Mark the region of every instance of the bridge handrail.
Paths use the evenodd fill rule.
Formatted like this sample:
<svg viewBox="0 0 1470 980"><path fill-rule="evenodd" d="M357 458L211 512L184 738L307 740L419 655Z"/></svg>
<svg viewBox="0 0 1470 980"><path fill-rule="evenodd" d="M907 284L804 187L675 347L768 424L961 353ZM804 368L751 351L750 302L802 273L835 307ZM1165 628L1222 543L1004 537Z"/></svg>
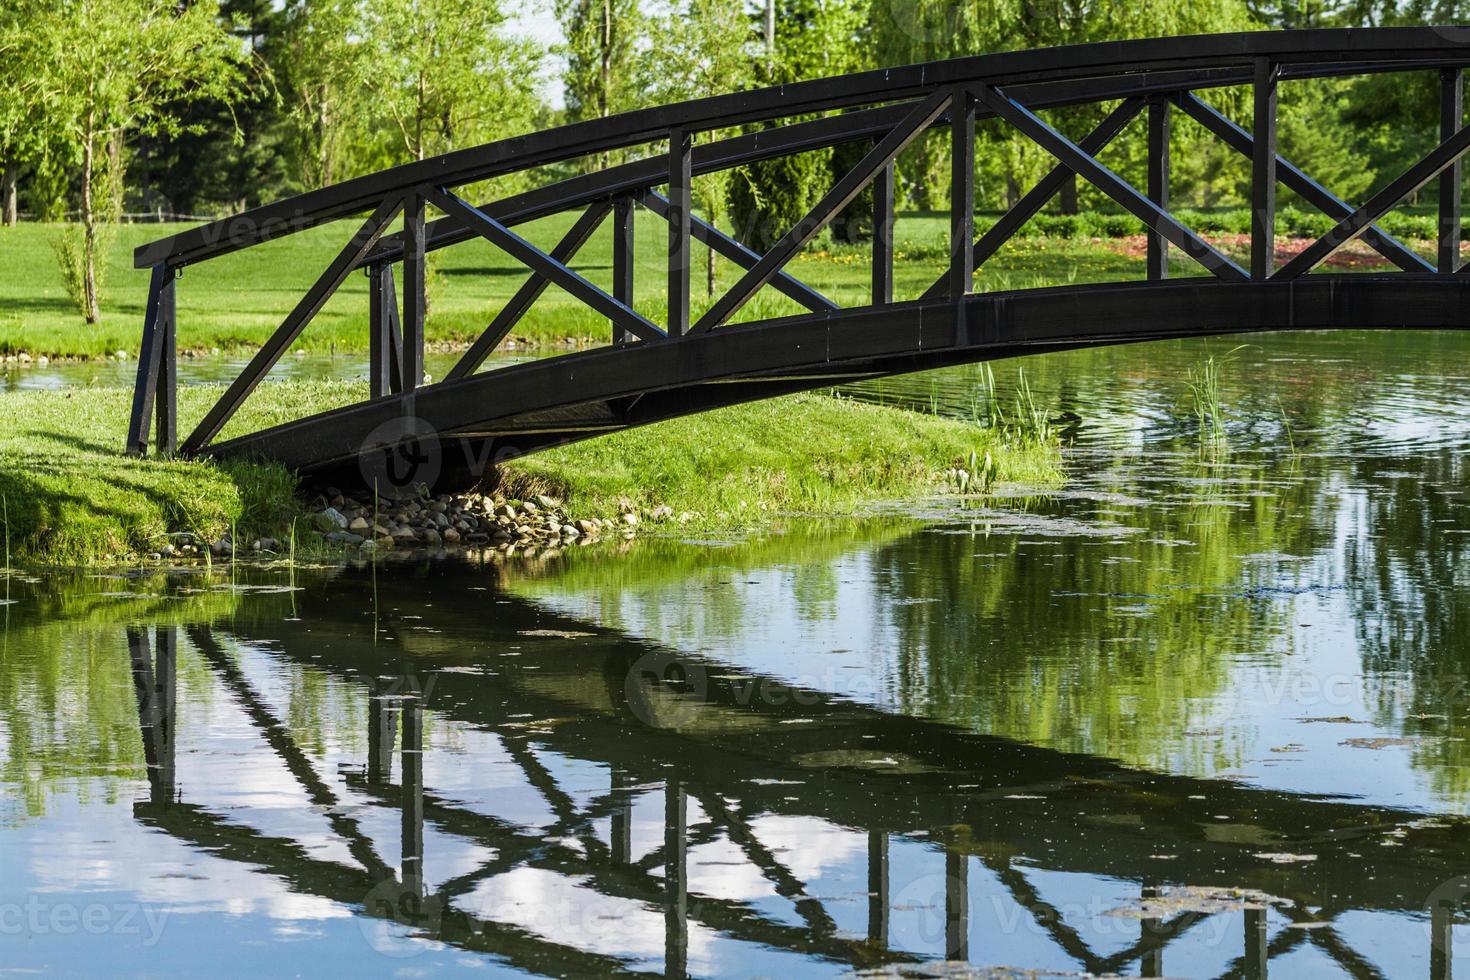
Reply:
<svg viewBox="0 0 1470 980"><path fill-rule="evenodd" d="M640 110L492 142L377 172L259 207L136 248L134 266L178 268L371 209L387 197L425 184L452 187L578 157L655 142L675 130L688 134L814 113L912 99L943 87L976 82L1014 88L1013 94L1032 108L1050 108L1122 97L1131 87L1117 83L1116 76L1139 76L1166 71L1186 76L1158 81L1159 86L1196 88L1245 83L1250 77L1227 69L1247 69L1261 56L1293 65L1292 77L1470 64L1470 28L1402 27L1269 31L1102 42L1025 51L1001 52L782 85ZM851 132L837 123L827 136L833 143L858 138L858 123ZM992 115L981 106L980 117Z"/></svg>

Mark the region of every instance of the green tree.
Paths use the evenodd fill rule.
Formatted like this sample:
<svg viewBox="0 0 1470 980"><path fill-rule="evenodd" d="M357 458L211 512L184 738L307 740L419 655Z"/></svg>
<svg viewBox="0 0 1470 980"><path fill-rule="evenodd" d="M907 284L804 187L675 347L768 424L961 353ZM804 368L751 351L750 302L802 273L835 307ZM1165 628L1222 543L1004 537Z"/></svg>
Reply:
<svg viewBox="0 0 1470 980"><path fill-rule="evenodd" d="M865 34L869 18L869 0L768 0L756 22L763 40L754 75L759 84L779 84L842 74L866 66ZM812 206L817 195L830 184L831 151L816 151L750 164L737 170L731 180L729 198L736 234L748 246L765 252Z"/></svg>
<svg viewBox="0 0 1470 980"><path fill-rule="evenodd" d="M373 108L379 113L392 137L376 144L389 163L423 159L434 154L528 130L538 107L534 84L527 84L540 75L542 52L531 43L506 35L503 6L494 0L365 0L363 5Z"/></svg>
<svg viewBox="0 0 1470 980"><path fill-rule="evenodd" d="M639 88L653 104L664 104L712 96L749 87L755 75L749 45L739 42L750 37L750 22L745 12L727 0L682 0L654 25L654 33L660 40L641 61L644 77L639 80ZM726 215L731 174L728 170L696 177L694 187L696 203L711 223L718 224ZM708 295L713 295L718 281L714 250L707 250L706 283Z"/></svg>
<svg viewBox="0 0 1470 980"><path fill-rule="evenodd" d="M42 67L39 62L42 52L31 27L45 8L34 0L15 0L0 7L0 90L8 95L0 104L0 211L5 226L14 226L18 218L18 185L22 173L35 166L44 156L47 146L45 129L34 124L43 106L46 91L37 83Z"/></svg>
<svg viewBox="0 0 1470 980"><path fill-rule="evenodd" d="M648 22L637 0L556 0L556 14L566 39L565 48L566 65L563 75L567 116L573 122L604 117L639 106L646 93L636 82L640 42L645 35ZM680 40L671 23L666 25L660 41L678 44Z"/></svg>
<svg viewBox="0 0 1470 980"><path fill-rule="evenodd" d="M361 8L360 0L288 0L280 19L282 43L275 65L286 100L287 139L293 161L292 176L299 190L331 185L346 176L354 140L361 131L370 96L368 52L360 34Z"/></svg>
<svg viewBox="0 0 1470 980"><path fill-rule="evenodd" d="M108 227L120 213L126 139L134 134L176 134L184 128L177 107L200 99L232 104L239 97L245 52L217 21L217 6L206 2L182 9L166 0L60 0L31 22L41 54L39 83L47 94L42 124L80 190L81 228L68 228L56 242L63 273L87 323L100 320L98 262Z"/></svg>
<svg viewBox="0 0 1470 980"><path fill-rule="evenodd" d="M290 179L292 162L276 65L280 62L284 43L283 12L274 0L220 0L220 21L245 52L246 89L234 103L192 99L176 109L184 131L174 136L139 136L130 155L126 197L128 209L204 213L245 210L284 195ZM237 128L241 138L227 138Z"/></svg>

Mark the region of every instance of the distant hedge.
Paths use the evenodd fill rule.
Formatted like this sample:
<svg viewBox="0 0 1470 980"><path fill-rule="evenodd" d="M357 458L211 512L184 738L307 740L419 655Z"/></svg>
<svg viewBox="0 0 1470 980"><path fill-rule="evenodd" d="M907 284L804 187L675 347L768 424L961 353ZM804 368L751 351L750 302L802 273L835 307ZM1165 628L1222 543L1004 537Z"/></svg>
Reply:
<svg viewBox="0 0 1470 980"><path fill-rule="evenodd" d="M1067 238L1114 238L1143 233L1143 224L1130 214L1092 211L1069 215L1059 214L1041 214L1034 217L1023 227L1022 234ZM1251 209L1243 208L1203 211L1180 209L1172 213L1187 227L1204 234L1250 234ZM1332 228L1337 222L1323 214L1285 206L1277 211L1276 234L1297 237L1318 237ZM1377 223L1387 233L1399 238L1429 240L1437 238L1438 218L1431 214L1406 214L1394 212ZM976 216L977 232L984 232L998 220L988 216ZM1461 239L1470 239L1470 222L1462 228Z"/></svg>

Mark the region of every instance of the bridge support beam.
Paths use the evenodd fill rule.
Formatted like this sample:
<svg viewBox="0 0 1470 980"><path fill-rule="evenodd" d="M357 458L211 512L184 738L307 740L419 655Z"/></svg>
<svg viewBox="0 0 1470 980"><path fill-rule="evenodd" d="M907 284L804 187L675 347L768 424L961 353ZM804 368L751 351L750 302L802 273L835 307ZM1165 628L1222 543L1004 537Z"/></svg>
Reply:
<svg viewBox="0 0 1470 980"><path fill-rule="evenodd" d="M1277 116L1279 66L1267 58L1256 58L1253 93L1253 155L1252 176L1251 277L1260 281L1270 277L1274 270L1274 243L1276 202Z"/></svg>
<svg viewBox="0 0 1470 980"><path fill-rule="evenodd" d="M613 297L630 308L634 308L636 239L635 232L635 199L629 195L618 198L614 206L613 247ZM612 326L612 342L616 344L624 342L628 337L624 328L615 321Z"/></svg>
<svg viewBox="0 0 1470 980"><path fill-rule="evenodd" d="M1457 159L1439 178L1439 222L1437 271L1443 274L1451 274L1458 271L1459 263L1461 223L1462 163ZM1440 73L1441 92L1439 133L1441 142L1450 140L1463 124L1463 68L1445 68Z"/></svg>
<svg viewBox="0 0 1470 980"><path fill-rule="evenodd" d="M1267 921L1267 914L1265 908L1247 908L1244 912L1244 968L1243 973L1246 980L1267 980L1269 955Z"/></svg>
<svg viewBox="0 0 1470 980"><path fill-rule="evenodd" d="M151 429L156 436L158 455L170 455L176 450L176 326L175 271L161 262L153 267L148 297L126 450L128 454L141 456L147 452Z"/></svg>
<svg viewBox="0 0 1470 980"><path fill-rule="evenodd" d="M868 914L867 938L869 942L881 947L888 946L889 922L889 866L889 841L886 832L878 830L870 830L868 834L867 864Z"/></svg>
<svg viewBox="0 0 1470 980"><path fill-rule="evenodd" d="M1431 980L1451 980L1453 973L1453 924L1454 908L1452 904L1442 901L1436 901L1430 911L1430 935L1431 943L1429 972Z"/></svg>
<svg viewBox="0 0 1470 980"><path fill-rule="evenodd" d="M370 397L379 398L402 391L402 339L393 270L393 266L387 262L369 267L370 291L369 337L370 343Z"/></svg>
<svg viewBox="0 0 1470 980"><path fill-rule="evenodd" d="M1149 100L1148 123L1148 160L1147 197L1163 211L1169 208L1171 105L1164 97L1154 97ZM1147 279L1160 280L1168 278L1168 241L1157 229L1149 228L1147 236Z"/></svg>
<svg viewBox="0 0 1470 980"><path fill-rule="evenodd" d="M894 194L895 167L890 163L880 170L873 183L872 301L873 305L885 305L893 302L894 231L895 227Z"/></svg>
<svg viewBox="0 0 1470 980"><path fill-rule="evenodd" d="M952 177L951 194L950 261L947 284L949 297L956 300L973 291L974 269L974 188L976 101L966 86L957 86L950 101Z"/></svg>
<svg viewBox="0 0 1470 980"><path fill-rule="evenodd" d="M669 199L668 312L667 335L672 338L687 334L690 326L690 298L692 277L691 260L692 161L692 135L681 129L673 129L669 136Z"/></svg>
<svg viewBox="0 0 1470 980"><path fill-rule="evenodd" d="M177 627L160 626L155 629L153 649L150 648L147 630L141 627L129 627L127 633L139 722L152 804L163 806L172 803L176 792L176 695Z"/></svg>
<svg viewBox="0 0 1470 980"><path fill-rule="evenodd" d="M687 817L686 792L681 782L676 777L670 777L665 786L665 814L664 837L665 865L665 956L664 971L666 977L682 978L687 975L688 943L687 872Z"/></svg>
<svg viewBox="0 0 1470 980"><path fill-rule="evenodd" d="M402 702L402 742L400 767L402 790L402 841L400 875L404 891L414 900L421 900L425 894L424 861L424 780L423 755L423 707L420 695L415 691Z"/></svg>
<svg viewBox="0 0 1470 980"><path fill-rule="evenodd" d="M947 959L955 961L967 961L969 957L969 905L968 858L963 853L945 850L945 954Z"/></svg>
<svg viewBox="0 0 1470 980"><path fill-rule="evenodd" d="M550 284L552 280L541 272L534 271L494 318L482 334L447 373L444 380L454 381L474 373L509 334ZM608 205L600 202L589 206L553 249L549 256L552 261L563 266L570 261L601 224L608 212ZM627 332L615 324L614 339Z"/></svg>
<svg viewBox="0 0 1470 980"><path fill-rule="evenodd" d="M425 334L426 302L425 201L422 193L415 191L405 196L404 204L404 277L402 310L401 391L412 392L422 384Z"/></svg>
<svg viewBox="0 0 1470 980"><path fill-rule="evenodd" d="M1190 91L1176 94L1174 100L1183 111L1226 144L1245 156L1254 159L1254 137ZM1336 220L1350 215L1355 209L1322 186L1278 152L1276 159L1277 174L1282 184L1302 197L1305 201ZM1363 232L1363 240L1389 261L1405 271L1433 273L1436 269L1416 253L1374 225Z"/></svg>

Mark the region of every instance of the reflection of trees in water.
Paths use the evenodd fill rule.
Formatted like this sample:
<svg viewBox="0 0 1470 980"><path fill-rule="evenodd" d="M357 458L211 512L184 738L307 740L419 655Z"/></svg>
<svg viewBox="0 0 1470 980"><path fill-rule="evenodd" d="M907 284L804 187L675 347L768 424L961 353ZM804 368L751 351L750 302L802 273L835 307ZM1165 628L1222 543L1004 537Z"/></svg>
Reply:
<svg viewBox="0 0 1470 980"><path fill-rule="evenodd" d="M1221 738L1180 740L1181 733L1210 728L1218 699L1229 694L1232 661L1240 654L1291 640L1276 606L1222 595L1253 585L1254 567L1242 557L1267 552L1308 554L1315 543L1314 523L1298 519L1315 488L1302 481L1279 482L1266 468L1232 467L1220 474L1225 483L1179 488L1175 499L1145 503L1112 501L1096 505L1097 521L1118 522L1120 531L1046 536L1045 528L989 536L979 522L968 535L949 529L910 537L882 549L878 562L883 593L905 599L889 611L897 630L903 707L1012 738L1119 758L1133 764L1208 773L1238 763L1241 747Z"/></svg>
<svg viewBox="0 0 1470 980"><path fill-rule="evenodd" d="M1470 689L1470 603L1467 599L1465 573L1470 526L1461 496L1467 475L1462 455L1448 449L1412 457L1361 460L1352 468L1352 486L1372 488L1345 491L1355 506L1341 528L1340 557L1357 614L1355 624L1369 697L1375 704L1378 723L1422 740L1410 754L1415 766L1424 770L1436 792L1458 798L1470 797L1470 748L1465 701Z"/></svg>
<svg viewBox="0 0 1470 980"><path fill-rule="evenodd" d="M548 599L575 596L601 624L614 629L635 625L638 632L661 641L693 648L741 635L753 618L766 615L762 598L741 587L746 573L779 569L787 574L798 617L815 624L829 619L840 582L834 565L841 558L912 532L918 523L908 519L876 519L854 524L796 520L772 533L707 548L676 540L652 538L638 541L624 553L614 554L599 548L569 550L553 563L531 568L507 564L501 577L506 588L517 594Z"/></svg>

